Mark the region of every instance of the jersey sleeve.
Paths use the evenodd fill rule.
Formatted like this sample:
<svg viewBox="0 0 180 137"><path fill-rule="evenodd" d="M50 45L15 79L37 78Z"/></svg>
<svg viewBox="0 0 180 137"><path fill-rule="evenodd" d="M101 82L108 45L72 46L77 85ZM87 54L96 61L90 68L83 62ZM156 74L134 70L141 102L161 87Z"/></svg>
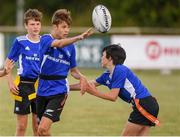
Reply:
<svg viewBox="0 0 180 137"><path fill-rule="evenodd" d="M110 88L123 88L124 86L124 85L126 78L126 72L122 70L117 70L119 71L115 71L112 78L112 87Z"/></svg>
<svg viewBox="0 0 180 137"><path fill-rule="evenodd" d="M70 60L70 68L73 68L77 66L76 61L76 51L74 45L72 45L72 48Z"/></svg>
<svg viewBox="0 0 180 137"><path fill-rule="evenodd" d="M21 52L21 44L19 43L17 39L15 39L13 43L9 53L7 57L7 58L16 62L18 59Z"/></svg>
<svg viewBox="0 0 180 137"><path fill-rule="evenodd" d="M43 35L40 40L41 48L40 47L40 52L41 54L45 54L49 52L47 51L50 51L51 45L54 39L52 39L52 37L48 35Z"/></svg>
<svg viewBox="0 0 180 137"><path fill-rule="evenodd" d="M102 75L96 78L96 82L102 85L105 85L106 86L105 74L103 73Z"/></svg>

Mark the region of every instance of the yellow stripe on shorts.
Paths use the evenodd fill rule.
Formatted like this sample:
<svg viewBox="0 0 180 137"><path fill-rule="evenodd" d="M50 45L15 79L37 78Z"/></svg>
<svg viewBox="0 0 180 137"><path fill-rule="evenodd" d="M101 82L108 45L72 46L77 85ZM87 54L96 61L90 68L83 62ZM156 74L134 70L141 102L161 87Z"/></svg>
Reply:
<svg viewBox="0 0 180 137"><path fill-rule="evenodd" d="M20 77L21 76L17 75L14 81L14 83L17 87L19 85L20 81ZM23 102L22 101L22 97L17 95L12 94L12 96L15 100ZM31 93L33 94L28 95L28 99L31 100L35 98L36 98L36 93ZM35 91L37 91L38 86L38 82L40 81L37 80L34 85L35 87Z"/></svg>
<svg viewBox="0 0 180 137"><path fill-rule="evenodd" d="M31 93L33 94L28 95L28 99L31 100L35 98L36 98L36 93Z"/></svg>
<svg viewBox="0 0 180 137"><path fill-rule="evenodd" d="M39 79L37 79L34 85L35 87L35 91L37 91L38 87Z"/></svg>
<svg viewBox="0 0 180 137"><path fill-rule="evenodd" d="M20 77L21 76L17 75L14 81L14 83L17 87L19 85L20 81Z"/></svg>
<svg viewBox="0 0 180 137"><path fill-rule="evenodd" d="M12 98L18 101L22 102L22 97L17 95L14 95L12 92L11 94ZM17 75L14 81L14 83L17 87L20 82L20 77L21 76Z"/></svg>
<svg viewBox="0 0 180 137"><path fill-rule="evenodd" d="M17 101L23 102L22 101L22 97L17 95L11 94L13 98Z"/></svg>

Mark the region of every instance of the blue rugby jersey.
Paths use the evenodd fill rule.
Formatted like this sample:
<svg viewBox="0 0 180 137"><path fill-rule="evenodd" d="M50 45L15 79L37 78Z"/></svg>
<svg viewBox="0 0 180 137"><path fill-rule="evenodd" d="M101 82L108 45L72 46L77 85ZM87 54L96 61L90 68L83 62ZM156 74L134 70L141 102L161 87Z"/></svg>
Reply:
<svg viewBox="0 0 180 137"><path fill-rule="evenodd" d="M116 65L112 74L111 76L109 71L105 71L101 76L96 79L96 82L103 85L107 86L110 89L116 88L120 88L119 95L120 98L127 102L130 102L132 98L139 98L137 99L143 98L149 96L150 96L150 94L148 90L135 75L130 69L123 65Z"/></svg>
<svg viewBox="0 0 180 137"><path fill-rule="evenodd" d="M76 54L74 44L71 44L63 48L58 48L50 46L54 39L50 34L46 34L41 37L41 48L40 52L41 60L40 74L44 75L53 76L51 75L63 76L67 76L70 69L76 67ZM39 81L38 90L37 94L40 96L47 96L59 94L68 92L69 90L69 85L67 79L55 80L46 80L40 79Z"/></svg>
<svg viewBox="0 0 180 137"><path fill-rule="evenodd" d="M8 55L8 59L15 61L15 62L18 61L18 68L17 72L20 76L28 78L33 78L33 79L38 77L40 64L39 52L40 48L40 41L36 42L34 42L28 39L27 35L22 35L24 36L20 36L15 39L12 46L10 51Z"/></svg>

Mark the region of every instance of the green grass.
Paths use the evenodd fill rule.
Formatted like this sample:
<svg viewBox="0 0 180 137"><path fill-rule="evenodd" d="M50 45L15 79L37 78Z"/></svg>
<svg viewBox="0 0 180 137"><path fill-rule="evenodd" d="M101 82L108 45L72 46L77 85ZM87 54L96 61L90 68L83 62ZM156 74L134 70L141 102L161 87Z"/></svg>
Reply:
<svg viewBox="0 0 180 137"><path fill-rule="evenodd" d="M78 91L72 91L70 93L64 109L61 116L61 121L52 125L52 135L57 135L62 136L66 135L73 136L84 135L93 136L119 136L128 118L131 111L131 106L124 102L119 99L115 102L106 101L88 94L81 96ZM135 71L138 76L151 92L157 99L160 105L160 109L159 118L161 122L161 126L159 127L152 128L149 135L160 136L171 136L180 135L180 125L179 127L180 119L180 103L179 99L180 95L180 72L178 71L174 72L170 75L162 75L157 71ZM10 136L14 135L15 131L16 116L13 113L13 108L14 104L13 100L10 96L7 86L7 82L5 78L0 78L0 116L0 136ZM94 78L104 71L100 69L82 69L83 74L87 76L89 80ZM29 117L29 123L26 135L32 135L31 124L31 117ZM108 91L108 89L104 87L98 88L103 91ZM70 77L70 83L76 82Z"/></svg>

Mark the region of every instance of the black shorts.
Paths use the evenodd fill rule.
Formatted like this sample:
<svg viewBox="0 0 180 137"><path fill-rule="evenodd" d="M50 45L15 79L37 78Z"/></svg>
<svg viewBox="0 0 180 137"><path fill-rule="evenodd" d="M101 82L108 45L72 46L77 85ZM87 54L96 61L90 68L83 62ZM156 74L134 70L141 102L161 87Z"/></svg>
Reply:
<svg viewBox="0 0 180 137"><path fill-rule="evenodd" d="M60 115L62 111L67 98L67 93L63 93L63 94L54 95L50 96L37 96L37 116L39 120L40 121L43 116L48 118L52 120L54 122L56 122L60 120Z"/></svg>
<svg viewBox="0 0 180 137"><path fill-rule="evenodd" d="M155 98L151 96L146 97L141 99L139 99L139 103L142 107L143 108L149 113L152 115L157 118L159 110L159 106ZM130 115L128 121L133 123L142 125L151 126L155 126L155 124L153 123L140 113L135 105L135 103L131 103L133 104L133 110Z"/></svg>
<svg viewBox="0 0 180 137"><path fill-rule="evenodd" d="M14 113L22 115L25 115L31 113L31 112L36 114L36 96L34 84L35 84L34 82L30 83L24 83L20 81L19 86L18 84L19 90L19 94L16 96L15 100ZM16 97L21 98L21 100L17 100L16 98L18 98Z"/></svg>

